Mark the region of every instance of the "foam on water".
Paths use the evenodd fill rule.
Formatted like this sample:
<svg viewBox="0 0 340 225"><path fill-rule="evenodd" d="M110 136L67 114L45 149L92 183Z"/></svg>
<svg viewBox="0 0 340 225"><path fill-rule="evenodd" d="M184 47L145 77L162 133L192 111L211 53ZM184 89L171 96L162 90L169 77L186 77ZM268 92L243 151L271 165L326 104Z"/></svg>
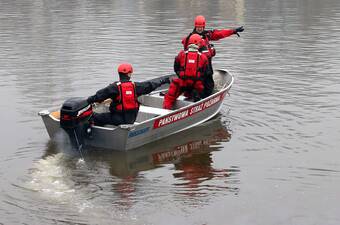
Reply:
<svg viewBox="0 0 340 225"><path fill-rule="evenodd" d="M62 153L58 153L39 160L33 166L31 174L31 180L27 184L28 188L37 192L43 197L54 202L71 205L75 204L76 208L75 208L78 212L82 212L86 209L93 208L93 204L87 200L86 195L82 193L82 189L78 188L76 183L72 174L72 168L67 164L71 162L67 155ZM79 159L75 164L77 168L81 168L85 165L85 161L83 159Z"/></svg>
<svg viewBox="0 0 340 225"><path fill-rule="evenodd" d="M59 198L65 195L75 192L74 186L74 182L68 178L68 171L62 165L65 160L65 156L61 153L46 157L45 159L41 159L34 164L33 167L31 177L32 175L32 179L29 183L30 189L40 192L47 197L52 198Z"/></svg>

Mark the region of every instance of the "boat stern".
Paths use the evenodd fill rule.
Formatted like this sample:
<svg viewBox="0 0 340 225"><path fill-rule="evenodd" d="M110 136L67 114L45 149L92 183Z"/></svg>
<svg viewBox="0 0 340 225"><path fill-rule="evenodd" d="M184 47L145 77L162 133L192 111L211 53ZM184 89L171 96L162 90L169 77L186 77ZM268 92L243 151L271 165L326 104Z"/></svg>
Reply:
<svg viewBox="0 0 340 225"><path fill-rule="evenodd" d="M60 116L60 112L58 111L51 112L48 110L43 110L38 113L38 114L42 119L48 133L48 134L50 137L52 139L60 129L60 119L59 121Z"/></svg>

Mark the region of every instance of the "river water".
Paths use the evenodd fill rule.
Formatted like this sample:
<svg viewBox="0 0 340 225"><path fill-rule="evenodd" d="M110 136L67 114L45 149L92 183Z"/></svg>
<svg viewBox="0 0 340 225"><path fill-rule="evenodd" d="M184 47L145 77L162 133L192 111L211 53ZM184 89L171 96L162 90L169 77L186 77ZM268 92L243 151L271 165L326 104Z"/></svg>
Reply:
<svg viewBox="0 0 340 225"><path fill-rule="evenodd" d="M340 2L336 0L232 0L192 1L176 0L76 1L0 0L0 109L1 115L0 188L0 224L219 224L242 225L292 224L305 225L316 224L331 225L340 224L340 152L340 59ZM213 67L230 70L236 79L219 117L201 126L128 153L115 153L104 151L89 151L85 156L85 163L79 162L79 155L51 142L41 120L37 114L40 110L59 105L67 98L75 96L88 96L118 78L115 72L118 64L125 61L132 63L135 69L134 80L138 81L172 72L173 59L181 47L180 39L192 30L194 16L202 13L207 19L207 28L230 28L244 25L245 29L240 38L234 36L215 42L217 53Z"/></svg>

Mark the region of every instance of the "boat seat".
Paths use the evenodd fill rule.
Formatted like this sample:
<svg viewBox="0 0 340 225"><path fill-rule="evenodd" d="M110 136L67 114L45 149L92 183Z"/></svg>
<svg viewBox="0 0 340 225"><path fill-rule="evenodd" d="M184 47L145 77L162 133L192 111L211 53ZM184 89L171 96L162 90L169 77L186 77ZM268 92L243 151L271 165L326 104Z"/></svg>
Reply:
<svg viewBox="0 0 340 225"><path fill-rule="evenodd" d="M164 99L164 95L162 95L159 93L156 93L148 95L151 96L155 98L157 98ZM191 101L193 100L189 99L182 94L183 95L178 96L177 100L188 101L193 102Z"/></svg>
<svg viewBox="0 0 340 225"><path fill-rule="evenodd" d="M162 107L164 99L164 96L163 96L158 93L153 93L155 94L150 94L150 95L144 98L142 102L147 105L152 105L156 104L160 109ZM174 104L173 109L178 109L186 106L192 104L193 100L191 99L189 99L182 95L180 95L177 99Z"/></svg>
<svg viewBox="0 0 340 225"><path fill-rule="evenodd" d="M53 111L55 112L51 112L50 115L52 117L58 120L60 119L60 111Z"/></svg>
<svg viewBox="0 0 340 225"><path fill-rule="evenodd" d="M173 111L173 110L164 109L160 108L153 107L142 105L140 105L139 111L144 113L155 114L160 115L164 115L169 113Z"/></svg>

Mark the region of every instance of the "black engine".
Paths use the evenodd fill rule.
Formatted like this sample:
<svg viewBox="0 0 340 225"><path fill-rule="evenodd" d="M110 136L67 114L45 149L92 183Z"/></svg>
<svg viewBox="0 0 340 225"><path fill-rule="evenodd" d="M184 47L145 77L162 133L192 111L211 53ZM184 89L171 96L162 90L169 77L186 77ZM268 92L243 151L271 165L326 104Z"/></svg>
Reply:
<svg viewBox="0 0 340 225"><path fill-rule="evenodd" d="M92 106L87 103L86 99L82 98L74 97L76 98L71 98L65 101L62 106L61 111L60 126L66 131L70 138L71 144L75 147L80 148L84 142L84 138L87 134L86 129L89 128L89 120L93 113Z"/></svg>

